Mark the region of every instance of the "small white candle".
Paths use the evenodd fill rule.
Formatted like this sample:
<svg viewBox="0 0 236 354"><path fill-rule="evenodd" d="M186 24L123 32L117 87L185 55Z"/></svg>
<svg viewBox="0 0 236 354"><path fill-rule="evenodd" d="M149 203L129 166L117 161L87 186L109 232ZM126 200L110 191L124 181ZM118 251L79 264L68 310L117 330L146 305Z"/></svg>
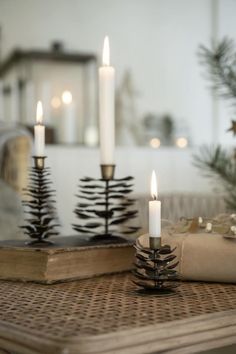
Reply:
<svg viewBox="0 0 236 354"><path fill-rule="evenodd" d="M51 92L52 90L50 81L46 81L46 80L42 82L42 90L41 95L42 99L43 109L44 122L45 122L47 126L51 125L51 107L50 102L52 94Z"/></svg>
<svg viewBox="0 0 236 354"><path fill-rule="evenodd" d="M32 81L28 81L26 84L25 91L25 115L24 113L25 119L25 123L30 126L33 125L34 120L35 106L35 86L33 82Z"/></svg>
<svg viewBox="0 0 236 354"><path fill-rule="evenodd" d="M18 123L20 119L19 114L19 91L18 84L16 80L13 80L11 86L11 121L12 123L17 124Z"/></svg>
<svg viewBox="0 0 236 354"><path fill-rule="evenodd" d="M149 236L152 237L161 237L161 202L157 200L157 181L155 171L152 172L151 185L151 195L153 199L152 201L149 201Z"/></svg>
<svg viewBox="0 0 236 354"><path fill-rule="evenodd" d="M100 143L100 156L101 164L114 164L114 156L115 134L114 109L115 82L115 70L110 64L110 57L109 40L107 35L104 40L103 55L103 66L99 68L99 103Z"/></svg>
<svg viewBox="0 0 236 354"><path fill-rule="evenodd" d="M45 140L45 126L42 124L43 120L43 110L41 101L38 101L37 105L36 114L36 120L37 124L34 127L35 148L35 156L41 157L44 156Z"/></svg>
<svg viewBox="0 0 236 354"><path fill-rule="evenodd" d="M75 144L77 139L76 132L77 134L76 115L75 104L74 104L72 95L70 91L64 91L62 95L62 101L64 105L64 115L62 118L62 128L61 126L62 140L61 138L62 143L73 144Z"/></svg>

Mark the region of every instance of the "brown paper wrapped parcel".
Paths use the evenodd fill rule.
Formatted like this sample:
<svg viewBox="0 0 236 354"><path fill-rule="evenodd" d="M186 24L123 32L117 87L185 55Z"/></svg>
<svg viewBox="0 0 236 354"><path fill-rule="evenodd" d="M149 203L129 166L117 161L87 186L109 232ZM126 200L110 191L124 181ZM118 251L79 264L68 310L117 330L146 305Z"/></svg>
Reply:
<svg viewBox="0 0 236 354"><path fill-rule="evenodd" d="M167 244L176 249L174 253L176 254L179 261L177 268L178 271L182 280L214 282L219 282L236 283L236 239L225 238L222 234L202 232L198 233L184 232L186 233L178 233L172 228L165 228L162 233L162 245ZM144 246L149 246L149 238L147 234L140 237L140 241Z"/></svg>

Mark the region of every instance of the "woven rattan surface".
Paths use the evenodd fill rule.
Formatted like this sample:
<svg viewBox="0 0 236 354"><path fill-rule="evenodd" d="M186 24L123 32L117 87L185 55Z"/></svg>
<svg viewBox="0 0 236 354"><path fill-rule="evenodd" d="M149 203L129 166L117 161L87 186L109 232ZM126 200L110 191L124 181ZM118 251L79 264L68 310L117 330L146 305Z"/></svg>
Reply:
<svg viewBox="0 0 236 354"><path fill-rule="evenodd" d="M137 293L137 287L131 282L132 276L128 272L61 284L49 285L4 281L0 281L0 348L16 354L143 354L155 353L188 354L226 345L236 344L236 285L207 283L181 283L174 295L159 297L152 295L144 296Z"/></svg>
<svg viewBox="0 0 236 354"><path fill-rule="evenodd" d="M69 337L81 334L101 334L172 321L204 314L236 309L236 285L208 283L181 283L177 290L175 295L159 297L153 295L141 296L136 293L136 287L131 281L131 276L128 272L124 274L111 275L73 282L48 286L31 283L21 283L5 281L0 281L0 321L9 324L13 324L22 328L27 332L48 336L55 338Z"/></svg>

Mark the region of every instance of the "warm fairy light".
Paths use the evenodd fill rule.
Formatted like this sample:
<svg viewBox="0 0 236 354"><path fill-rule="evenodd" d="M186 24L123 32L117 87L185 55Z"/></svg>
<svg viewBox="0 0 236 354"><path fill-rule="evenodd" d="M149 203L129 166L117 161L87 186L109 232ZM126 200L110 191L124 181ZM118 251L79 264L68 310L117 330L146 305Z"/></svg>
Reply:
<svg viewBox="0 0 236 354"><path fill-rule="evenodd" d="M42 102L40 101L37 102L36 115L36 120L37 124L42 124L43 120L43 111Z"/></svg>
<svg viewBox="0 0 236 354"><path fill-rule="evenodd" d="M105 66L109 66L110 64L110 51L109 42L109 38L107 35L104 40L103 51L103 65Z"/></svg>
<svg viewBox="0 0 236 354"><path fill-rule="evenodd" d="M202 224L203 222L203 218L202 217L198 217L198 224Z"/></svg>
<svg viewBox="0 0 236 354"><path fill-rule="evenodd" d="M182 148L183 148L187 147L188 143L188 140L186 138L182 137L181 137L177 139L176 142L177 147Z"/></svg>
<svg viewBox="0 0 236 354"><path fill-rule="evenodd" d="M156 138L152 138L149 143L149 145L153 148L159 148L161 144L161 143L160 139Z"/></svg>
<svg viewBox="0 0 236 354"><path fill-rule="evenodd" d="M85 130L85 134L84 139L85 145L92 147L97 146L98 142L98 134L97 127L95 126L90 126Z"/></svg>
<svg viewBox="0 0 236 354"><path fill-rule="evenodd" d="M155 171L153 169L151 179L151 195L154 200L157 200L157 179Z"/></svg>
<svg viewBox="0 0 236 354"><path fill-rule="evenodd" d="M61 101L59 97L55 96L51 99L51 105L54 109L58 109L61 105Z"/></svg>
<svg viewBox="0 0 236 354"><path fill-rule="evenodd" d="M70 91L64 91L62 94L62 100L64 104L70 104L72 101L72 95Z"/></svg>

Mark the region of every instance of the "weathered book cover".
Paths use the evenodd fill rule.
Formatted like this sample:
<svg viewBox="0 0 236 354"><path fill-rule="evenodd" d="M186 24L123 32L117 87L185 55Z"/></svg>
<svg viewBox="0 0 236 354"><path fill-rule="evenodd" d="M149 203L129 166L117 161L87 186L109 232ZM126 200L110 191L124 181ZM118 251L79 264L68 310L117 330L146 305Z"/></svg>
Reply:
<svg viewBox="0 0 236 354"><path fill-rule="evenodd" d="M55 244L45 247L27 246L24 241L0 241L0 279L16 280L21 281L31 281L48 284L79 279L87 278L100 275L125 271L132 269L132 265L135 252L131 242L124 243L94 242L84 239L81 240L79 236L70 236L66 237L58 237L54 239Z"/></svg>

